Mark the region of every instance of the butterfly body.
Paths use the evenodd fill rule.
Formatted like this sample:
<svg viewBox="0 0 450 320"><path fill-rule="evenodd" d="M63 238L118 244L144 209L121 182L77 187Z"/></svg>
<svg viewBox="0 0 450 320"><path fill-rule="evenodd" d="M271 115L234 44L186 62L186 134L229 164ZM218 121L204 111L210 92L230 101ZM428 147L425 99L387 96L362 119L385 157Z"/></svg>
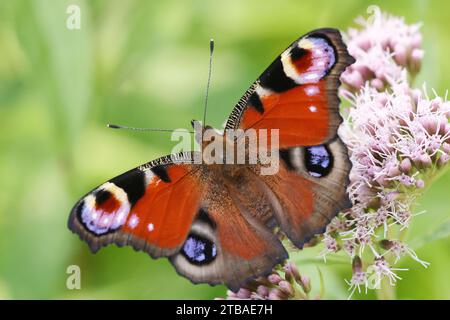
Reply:
<svg viewBox="0 0 450 320"><path fill-rule="evenodd" d="M277 264L289 257L275 231L280 230L299 249L312 237L323 232L330 220L340 211L351 207L346 190L350 165L346 148L337 135L337 129L341 121L337 91L340 73L354 60L349 55L338 31L333 29L320 29L309 33L290 45L269 67L246 92L232 112L222 133L193 124L201 152L184 152L159 158L110 180L83 196L72 210L69 220L69 228L85 240L94 252L111 243L121 246L126 245L146 252L154 258L168 257L178 272L195 283L224 284L235 291L248 280L268 273ZM276 170L267 173L268 164L265 159L276 160Z"/></svg>

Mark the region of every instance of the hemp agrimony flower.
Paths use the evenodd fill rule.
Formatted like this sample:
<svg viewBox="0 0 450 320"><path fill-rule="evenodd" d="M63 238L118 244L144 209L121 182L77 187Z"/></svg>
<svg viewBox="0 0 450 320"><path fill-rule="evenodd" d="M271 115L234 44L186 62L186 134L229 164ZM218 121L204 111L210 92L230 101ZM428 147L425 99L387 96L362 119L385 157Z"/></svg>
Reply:
<svg viewBox="0 0 450 320"><path fill-rule="evenodd" d="M368 81L370 86L378 90L382 90L388 86L390 80L398 80L402 75L402 70L407 69L411 75L415 75L420 69L424 52L421 48L422 40L422 36L419 31L421 24L408 25L404 22L404 18L392 16L381 12L379 8L375 6L370 6L367 11L373 13L367 20L360 16L356 21L362 28L350 28L347 33L347 43L349 52L357 61L343 73L341 78L344 84L352 91L357 91Z"/></svg>
<svg viewBox="0 0 450 320"><path fill-rule="evenodd" d="M435 93L433 97L429 97L425 87L421 90L412 88L409 80L419 71L422 57L420 24L406 25L403 19L385 14L375 7L373 16L366 20L358 19L362 29L350 29L347 36L349 50L357 60L340 78L346 88L341 92L351 103L339 134L349 149L350 159L353 164L348 191L353 205L352 209L338 216L328 227L323 239L324 246L323 257L335 253L337 247L342 248L353 260L353 276L348 283L352 294L362 286L373 289L379 288L384 278L392 287L400 278L395 271L404 270L393 267L406 254L427 268L428 263L420 260L416 253L402 241L405 229L409 226L413 218L412 207L424 188L450 159L450 103Z"/></svg>

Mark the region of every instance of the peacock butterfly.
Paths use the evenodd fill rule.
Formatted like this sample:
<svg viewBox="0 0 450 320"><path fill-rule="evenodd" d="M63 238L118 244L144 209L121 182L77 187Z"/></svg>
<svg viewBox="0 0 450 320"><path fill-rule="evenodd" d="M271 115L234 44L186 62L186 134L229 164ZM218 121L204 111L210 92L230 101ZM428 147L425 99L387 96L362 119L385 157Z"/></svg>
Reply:
<svg viewBox="0 0 450 320"><path fill-rule="evenodd" d="M183 152L162 157L131 170L100 185L78 201L70 213L68 227L87 243L93 252L112 243L121 246L129 245L135 249L147 252L153 258L168 257L178 272L195 283L226 284L233 292L248 280L265 274L289 256L273 230L280 229L296 247L301 248L313 236L322 233L329 222L339 211L351 207L346 190L351 166L345 146L336 133L340 123L338 90L340 74L355 61L349 54L338 30L332 29L318 29L307 34L292 43L262 74L237 103L226 123L225 130L278 130L277 148L272 150L279 156L279 167L275 174L263 175L261 163L244 163L220 164L197 160L205 156L200 152ZM235 146L238 140L228 138L225 133L214 136L225 144ZM202 142L202 151L210 144ZM206 127L201 127L200 135L205 133Z"/></svg>

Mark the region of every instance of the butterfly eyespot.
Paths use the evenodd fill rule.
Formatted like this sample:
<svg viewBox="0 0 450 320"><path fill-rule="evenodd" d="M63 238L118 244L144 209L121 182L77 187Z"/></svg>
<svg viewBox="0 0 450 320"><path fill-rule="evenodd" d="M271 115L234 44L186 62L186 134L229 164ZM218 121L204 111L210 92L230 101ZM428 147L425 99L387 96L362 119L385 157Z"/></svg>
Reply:
<svg viewBox="0 0 450 320"><path fill-rule="evenodd" d="M314 146L305 148L304 156L305 166L311 176L318 178L323 177L329 174L332 168L333 164L333 157L330 151L326 145L322 145L318 146Z"/></svg>
<svg viewBox="0 0 450 320"><path fill-rule="evenodd" d="M125 224L130 208L130 204L128 200L127 195L124 190L120 188L111 182L107 182L100 187L94 192L86 196L79 205L77 211L80 220L89 231L97 235L101 235L115 230Z"/></svg>
<svg viewBox="0 0 450 320"><path fill-rule="evenodd" d="M121 204L121 203L110 190L100 189L95 195L95 206L96 210L101 210L107 212L113 212L120 208Z"/></svg>
<svg viewBox="0 0 450 320"><path fill-rule="evenodd" d="M200 265L207 264L213 261L217 255L217 251L216 246L213 242L206 238L195 234L190 234L184 244L181 250L182 255L191 263L196 265Z"/></svg>
<svg viewBox="0 0 450 320"><path fill-rule="evenodd" d="M295 61L300 59L305 56L308 52L307 50L298 46L294 46L296 47L292 48L290 53L291 55L292 60Z"/></svg>
<svg viewBox="0 0 450 320"><path fill-rule="evenodd" d="M104 189L100 190L95 194L96 202L96 204L99 205L105 202L109 199L113 199L114 196L110 191L106 190L102 190Z"/></svg>

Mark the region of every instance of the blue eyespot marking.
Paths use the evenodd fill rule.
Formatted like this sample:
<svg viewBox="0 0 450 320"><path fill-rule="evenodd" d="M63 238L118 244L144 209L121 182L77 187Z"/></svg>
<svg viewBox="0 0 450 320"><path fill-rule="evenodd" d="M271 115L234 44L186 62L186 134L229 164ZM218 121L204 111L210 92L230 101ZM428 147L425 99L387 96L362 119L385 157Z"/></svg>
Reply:
<svg viewBox="0 0 450 320"><path fill-rule="evenodd" d="M214 260L217 254L217 250L215 244L211 241L205 238L195 234L190 234L184 244L181 252L189 262L193 263L198 265L207 264Z"/></svg>
<svg viewBox="0 0 450 320"><path fill-rule="evenodd" d="M319 178L319 177L323 177L329 174L333 166L333 157L330 151L326 145L307 147L304 150L305 164L306 168L311 176Z"/></svg>

